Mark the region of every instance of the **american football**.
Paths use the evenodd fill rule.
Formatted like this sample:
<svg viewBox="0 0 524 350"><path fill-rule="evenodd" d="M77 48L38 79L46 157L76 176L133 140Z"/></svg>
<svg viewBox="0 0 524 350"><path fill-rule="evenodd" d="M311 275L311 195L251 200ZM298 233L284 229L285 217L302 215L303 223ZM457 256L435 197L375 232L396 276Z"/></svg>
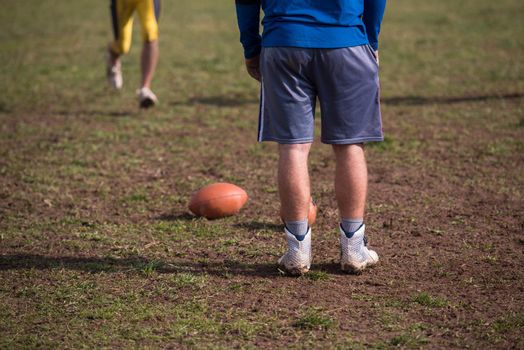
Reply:
<svg viewBox="0 0 524 350"><path fill-rule="evenodd" d="M315 223L317 214L317 206L313 198L311 198L311 202L309 207L308 218L308 224L311 226Z"/></svg>
<svg viewBox="0 0 524 350"><path fill-rule="evenodd" d="M198 216L202 216L208 219L215 219L233 215L239 212L248 199L247 193L241 188L233 184L227 183L216 183L204 187L197 191L193 194L189 203L189 208L192 213Z"/></svg>

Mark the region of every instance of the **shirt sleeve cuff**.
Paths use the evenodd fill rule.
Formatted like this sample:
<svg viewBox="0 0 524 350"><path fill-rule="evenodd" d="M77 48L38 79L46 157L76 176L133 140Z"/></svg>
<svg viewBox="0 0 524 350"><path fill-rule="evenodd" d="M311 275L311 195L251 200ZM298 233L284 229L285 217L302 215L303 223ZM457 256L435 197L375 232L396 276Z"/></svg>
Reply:
<svg viewBox="0 0 524 350"><path fill-rule="evenodd" d="M259 55L261 51L261 46L259 45L253 47L247 48L244 49L244 56L247 60L248 59L255 57Z"/></svg>

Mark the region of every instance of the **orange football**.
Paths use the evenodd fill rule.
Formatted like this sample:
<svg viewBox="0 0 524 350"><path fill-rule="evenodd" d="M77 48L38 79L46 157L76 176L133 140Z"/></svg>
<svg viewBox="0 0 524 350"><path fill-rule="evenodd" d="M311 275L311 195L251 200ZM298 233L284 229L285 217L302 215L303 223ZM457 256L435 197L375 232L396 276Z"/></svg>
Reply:
<svg viewBox="0 0 524 350"><path fill-rule="evenodd" d="M239 211L248 199L247 193L241 188L235 185L228 183L216 183L204 187L194 193L193 194L189 203L189 208L191 212L198 216L202 216L208 219L215 219L233 215L239 212Z"/></svg>
<svg viewBox="0 0 524 350"><path fill-rule="evenodd" d="M317 214L317 206L312 197L311 200L308 213L308 224L311 226L315 223ZM283 221L283 219L281 214L281 218Z"/></svg>

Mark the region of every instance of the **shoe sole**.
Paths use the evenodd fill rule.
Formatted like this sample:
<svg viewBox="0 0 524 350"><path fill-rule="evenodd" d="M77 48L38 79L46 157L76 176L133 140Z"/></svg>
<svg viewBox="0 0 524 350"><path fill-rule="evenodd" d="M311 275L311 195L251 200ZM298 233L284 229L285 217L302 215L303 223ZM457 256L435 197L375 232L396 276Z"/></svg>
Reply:
<svg viewBox="0 0 524 350"><path fill-rule="evenodd" d="M155 101L151 99L147 98L141 101L140 102L140 108L147 109L154 106L155 105Z"/></svg>
<svg viewBox="0 0 524 350"><path fill-rule="evenodd" d="M367 269L366 268L375 266L378 262L374 262L376 263L365 263L359 266L357 266L349 264L341 263L341 270L347 273L356 274L361 274L363 270Z"/></svg>
<svg viewBox="0 0 524 350"><path fill-rule="evenodd" d="M123 86L123 82L119 85L115 83L115 79L112 76L112 74L109 68L107 68L106 71L106 79L110 87L115 90L121 90ZM120 75L121 77L121 72Z"/></svg>
<svg viewBox="0 0 524 350"><path fill-rule="evenodd" d="M111 83L109 83L109 87L113 90L116 91L120 91L122 90L122 86L118 86L114 85Z"/></svg>
<svg viewBox="0 0 524 350"><path fill-rule="evenodd" d="M115 84L113 80L108 76L107 75L107 80L108 84L111 89L116 90L118 91L122 89L123 85L124 84L119 85Z"/></svg>
<svg viewBox="0 0 524 350"><path fill-rule="evenodd" d="M278 265L282 268L289 274L295 276L299 276L303 275L309 271L309 268L305 267L295 268L289 269L282 265Z"/></svg>

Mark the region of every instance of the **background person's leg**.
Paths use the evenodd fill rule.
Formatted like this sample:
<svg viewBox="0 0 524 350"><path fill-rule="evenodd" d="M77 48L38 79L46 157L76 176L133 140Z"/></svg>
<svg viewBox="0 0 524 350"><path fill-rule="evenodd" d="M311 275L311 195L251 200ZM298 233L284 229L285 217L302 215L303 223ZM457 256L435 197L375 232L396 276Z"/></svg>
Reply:
<svg viewBox="0 0 524 350"><path fill-rule="evenodd" d="M141 60L141 72L142 74L141 87L145 87L150 88L151 84L157 64L158 60L159 54L158 40L150 42L144 42L142 51Z"/></svg>
<svg viewBox="0 0 524 350"><path fill-rule="evenodd" d="M141 24L141 28L144 41L141 58L141 70L142 76L141 87L150 88L154 73L155 72L159 56L158 35L158 20L160 9L160 0L141 0L136 7Z"/></svg>
<svg viewBox="0 0 524 350"><path fill-rule="evenodd" d="M107 77L111 86L116 89L120 89L123 84L120 59L121 55L126 54L130 49L132 37L133 13L135 9L134 3L128 0L112 0L110 5L114 37L113 41L109 43L108 47L107 70Z"/></svg>
<svg viewBox="0 0 524 350"><path fill-rule="evenodd" d="M132 37L133 14L136 7L132 1L126 0L111 0L111 12L113 25L114 39L109 45L109 49L112 56L115 60L122 55L128 53L131 45Z"/></svg>

